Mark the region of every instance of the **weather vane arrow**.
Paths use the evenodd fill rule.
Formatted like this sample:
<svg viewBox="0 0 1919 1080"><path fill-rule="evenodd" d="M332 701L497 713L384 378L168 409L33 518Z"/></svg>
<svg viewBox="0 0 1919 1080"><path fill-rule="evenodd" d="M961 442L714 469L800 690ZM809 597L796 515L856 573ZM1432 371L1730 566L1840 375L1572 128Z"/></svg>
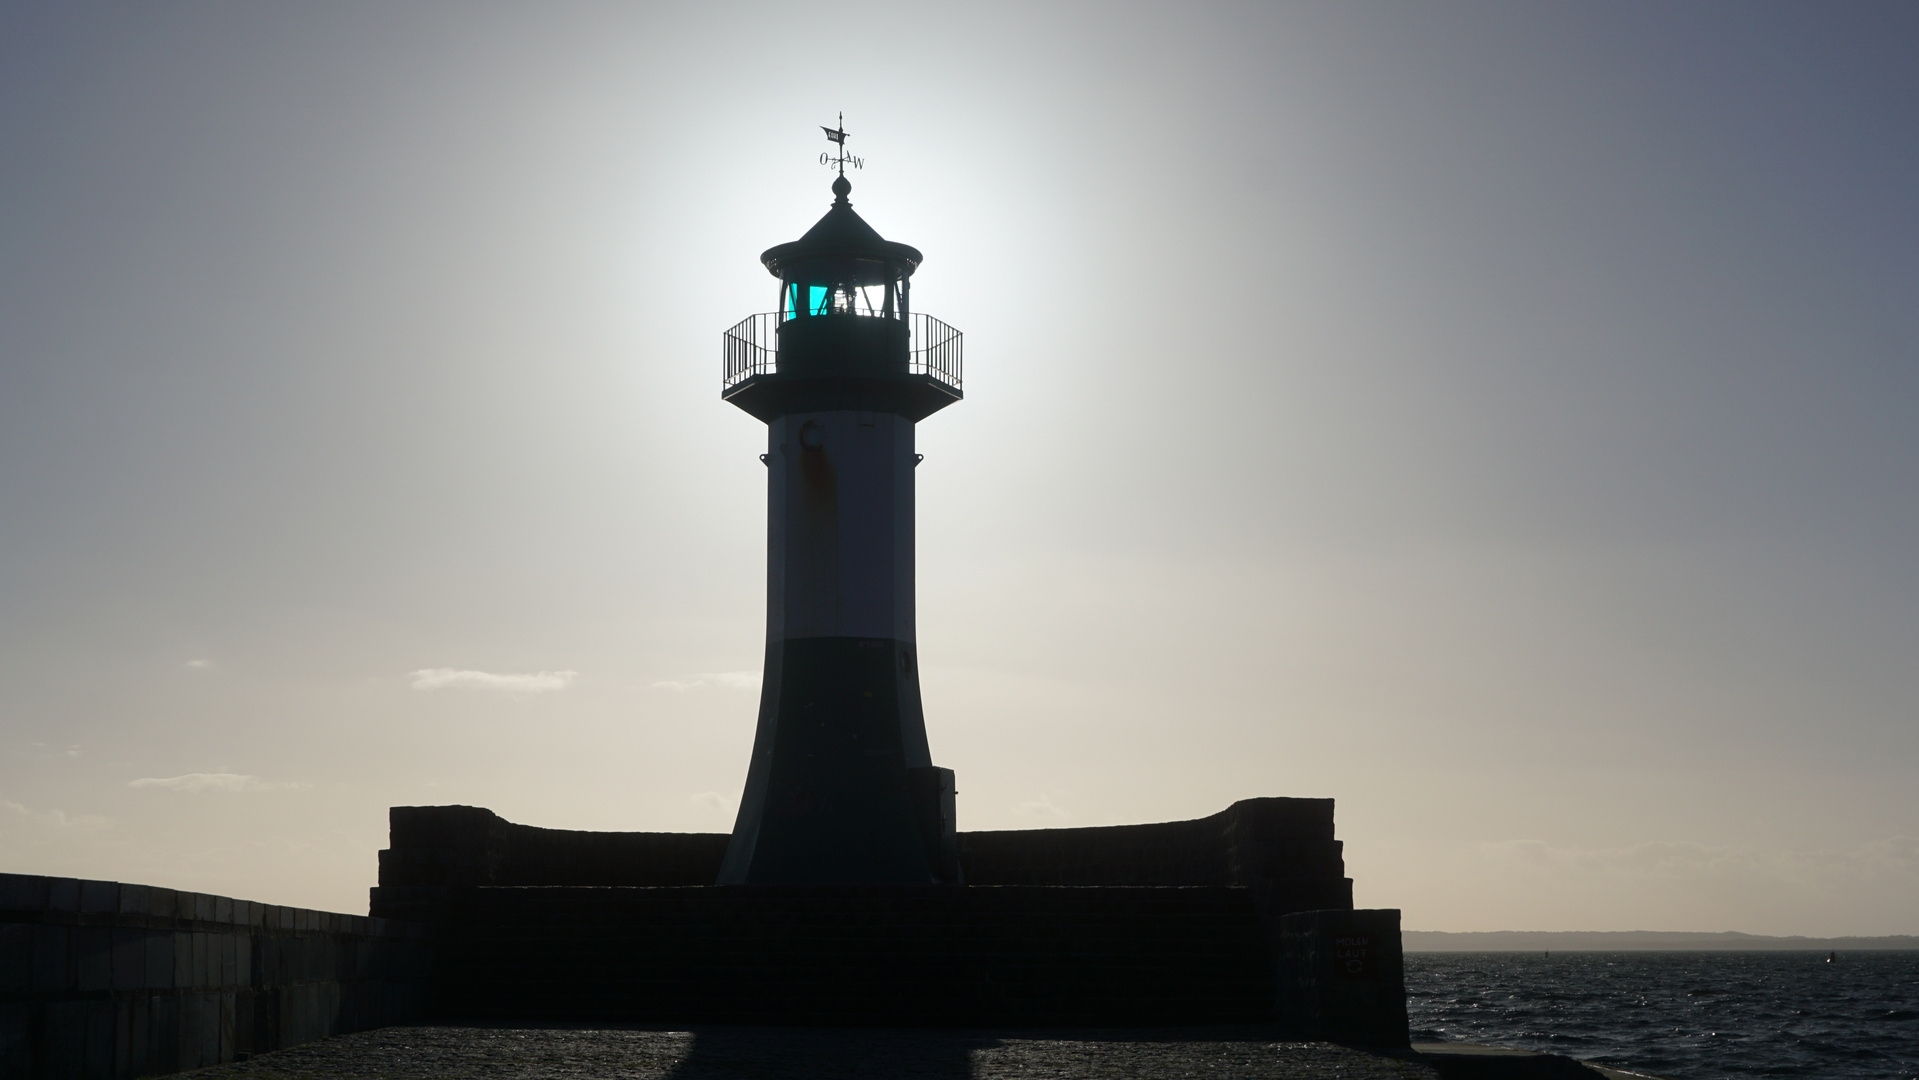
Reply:
<svg viewBox="0 0 1919 1080"><path fill-rule="evenodd" d="M849 133L844 130L843 112L838 115L838 126L829 128L822 125L821 129L828 140L840 147L837 155L823 151L820 156L820 164L830 166L836 166L840 175L844 176L845 168L849 165L856 169L863 168L863 159L847 154L845 146Z"/></svg>

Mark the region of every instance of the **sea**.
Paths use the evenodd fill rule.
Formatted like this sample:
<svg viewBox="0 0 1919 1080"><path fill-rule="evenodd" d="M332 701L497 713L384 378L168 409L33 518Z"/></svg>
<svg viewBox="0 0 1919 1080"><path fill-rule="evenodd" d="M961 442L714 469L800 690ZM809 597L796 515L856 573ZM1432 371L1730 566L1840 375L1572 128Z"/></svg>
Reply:
<svg viewBox="0 0 1919 1080"><path fill-rule="evenodd" d="M1764 1077L1814 1077L1826 1080L1919 1080L1919 951L1800 952L1796 951L1689 952L1407 953L1404 960L1413 1041L1463 1041L1543 1051L1675 1080Z"/></svg>

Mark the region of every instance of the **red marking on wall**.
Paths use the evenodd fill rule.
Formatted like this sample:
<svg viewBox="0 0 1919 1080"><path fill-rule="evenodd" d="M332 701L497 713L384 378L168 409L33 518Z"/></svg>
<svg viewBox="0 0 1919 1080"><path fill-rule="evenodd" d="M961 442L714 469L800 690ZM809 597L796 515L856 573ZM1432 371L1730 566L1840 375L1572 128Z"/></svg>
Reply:
<svg viewBox="0 0 1919 1080"><path fill-rule="evenodd" d="M795 530L789 550L788 578L797 589L788 595L799 605L801 622L818 626L837 622L839 593L839 515L836 471L827 446L806 447L804 439L799 439L799 506L789 519Z"/></svg>

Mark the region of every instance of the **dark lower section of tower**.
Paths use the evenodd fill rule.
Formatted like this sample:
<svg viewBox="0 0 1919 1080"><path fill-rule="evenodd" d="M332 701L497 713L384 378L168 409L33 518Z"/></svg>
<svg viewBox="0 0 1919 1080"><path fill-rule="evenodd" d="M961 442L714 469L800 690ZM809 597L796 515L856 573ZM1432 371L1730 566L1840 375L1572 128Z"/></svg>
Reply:
<svg viewBox="0 0 1919 1080"><path fill-rule="evenodd" d="M759 731L738 821L719 878L719 884L958 883L960 876L955 830L953 773L928 762L913 643L889 639L822 637L773 642L768 647Z"/></svg>

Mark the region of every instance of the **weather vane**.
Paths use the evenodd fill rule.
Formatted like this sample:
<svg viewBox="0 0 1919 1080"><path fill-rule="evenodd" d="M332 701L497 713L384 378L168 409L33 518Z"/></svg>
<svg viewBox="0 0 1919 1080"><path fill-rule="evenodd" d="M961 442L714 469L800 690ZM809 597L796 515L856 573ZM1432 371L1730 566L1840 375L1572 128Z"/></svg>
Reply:
<svg viewBox="0 0 1919 1080"><path fill-rule="evenodd" d="M820 164L830 166L837 166L840 177L844 177L845 168L849 165L856 169L863 168L863 159L847 154L845 146L849 133L844 130L843 112L839 114L838 126L832 128L822 127L827 139L839 147L838 155L828 152L822 152L820 156Z"/></svg>

